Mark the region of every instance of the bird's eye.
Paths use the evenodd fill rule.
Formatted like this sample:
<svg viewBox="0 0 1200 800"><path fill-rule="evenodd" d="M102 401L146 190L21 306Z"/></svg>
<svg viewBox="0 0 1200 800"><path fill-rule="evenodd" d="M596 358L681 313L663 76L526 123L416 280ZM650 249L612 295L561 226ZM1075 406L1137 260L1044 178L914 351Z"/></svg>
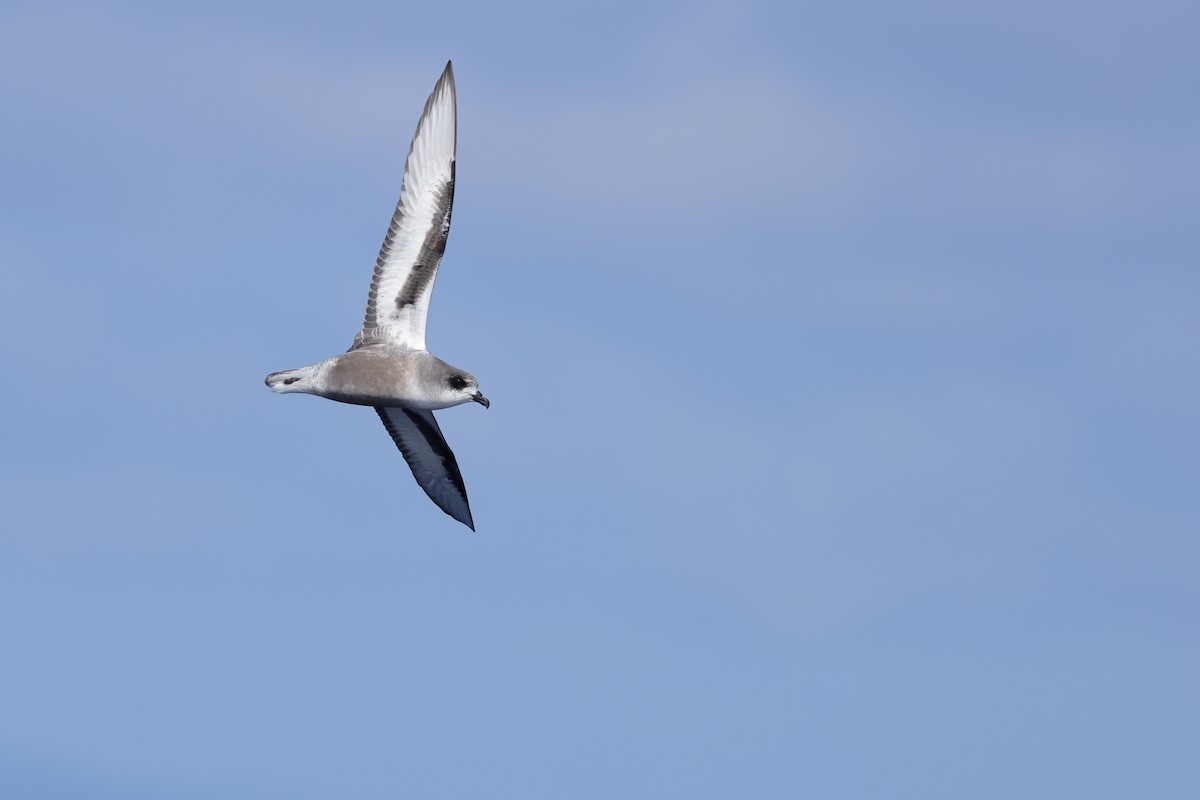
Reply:
<svg viewBox="0 0 1200 800"><path fill-rule="evenodd" d="M448 380L449 387L455 390L461 390L467 386L467 381L460 375L453 375Z"/></svg>

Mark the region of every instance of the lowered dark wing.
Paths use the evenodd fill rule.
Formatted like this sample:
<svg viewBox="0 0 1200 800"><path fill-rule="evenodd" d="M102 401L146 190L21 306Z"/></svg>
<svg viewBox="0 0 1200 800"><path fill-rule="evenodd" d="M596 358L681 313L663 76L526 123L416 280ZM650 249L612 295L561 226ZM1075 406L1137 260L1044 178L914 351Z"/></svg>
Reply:
<svg viewBox="0 0 1200 800"><path fill-rule="evenodd" d="M474 530L473 519L470 511L464 482L455 457L447 444L431 411L397 407L376 407L377 413L411 469L417 482L432 500L447 514Z"/></svg>

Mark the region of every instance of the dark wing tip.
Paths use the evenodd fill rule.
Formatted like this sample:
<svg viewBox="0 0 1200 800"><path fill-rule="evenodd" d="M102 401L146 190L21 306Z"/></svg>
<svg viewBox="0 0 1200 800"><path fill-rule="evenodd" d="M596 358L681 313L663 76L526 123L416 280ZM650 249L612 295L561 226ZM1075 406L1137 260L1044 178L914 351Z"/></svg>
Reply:
<svg viewBox="0 0 1200 800"><path fill-rule="evenodd" d="M436 505L447 515L466 526L473 532L476 530L469 504L464 491L461 496L463 503L463 509L458 509L448 504L444 504L437 499L430 495Z"/></svg>
<svg viewBox="0 0 1200 800"><path fill-rule="evenodd" d="M451 452L450 457L454 462L452 468L451 479L455 484L462 503L461 508L454 503L445 503L435 497L426 490L426 492L438 507L446 514L475 532L475 526L469 502L457 463Z"/></svg>
<svg viewBox="0 0 1200 800"><path fill-rule="evenodd" d="M472 514L469 507L469 503L464 496L463 501L465 508L461 512L457 509L453 509L447 505L440 502L431 496L431 498L434 502L446 515L468 527L472 532L476 531Z"/></svg>
<svg viewBox="0 0 1200 800"><path fill-rule="evenodd" d="M464 487L461 496L463 503L463 507L461 510L462 516L458 513L459 509L452 509L435 501L435 502L445 513L466 526L473 532L475 532L475 527L471 510L469 505L469 501L466 496Z"/></svg>

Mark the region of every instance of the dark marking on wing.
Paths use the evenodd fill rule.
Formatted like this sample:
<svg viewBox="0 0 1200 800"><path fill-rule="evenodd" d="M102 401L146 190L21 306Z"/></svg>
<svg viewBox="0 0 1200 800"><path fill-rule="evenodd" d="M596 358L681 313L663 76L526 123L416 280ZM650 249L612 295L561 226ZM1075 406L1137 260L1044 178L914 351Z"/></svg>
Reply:
<svg viewBox="0 0 1200 800"><path fill-rule="evenodd" d="M443 184L437 192L435 199L437 209L430 229L427 233L416 260L400 292L394 301L398 312L406 306L415 305L435 278L446 247L452 212L455 182L455 161L450 161L451 178Z"/></svg>

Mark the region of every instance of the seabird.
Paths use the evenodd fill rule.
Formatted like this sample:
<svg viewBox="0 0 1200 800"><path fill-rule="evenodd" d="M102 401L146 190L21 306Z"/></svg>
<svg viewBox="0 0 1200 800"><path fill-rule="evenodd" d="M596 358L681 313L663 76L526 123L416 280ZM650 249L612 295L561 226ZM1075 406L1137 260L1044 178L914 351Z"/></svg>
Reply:
<svg viewBox="0 0 1200 800"><path fill-rule="evenodd" d="M266 384L276 393L307 393L344 403L373 406L424 491L447 514L475 530L464 483L456 458L442 435L432 411L472 401L490 407L475 377L438 359L426 350L425 331L430 298L449 232L455 184L456 102L453 68L449 61L426 103L406 159L400 196L375 266L363 324L347 352L314 365L268 374Z"/></svg>

